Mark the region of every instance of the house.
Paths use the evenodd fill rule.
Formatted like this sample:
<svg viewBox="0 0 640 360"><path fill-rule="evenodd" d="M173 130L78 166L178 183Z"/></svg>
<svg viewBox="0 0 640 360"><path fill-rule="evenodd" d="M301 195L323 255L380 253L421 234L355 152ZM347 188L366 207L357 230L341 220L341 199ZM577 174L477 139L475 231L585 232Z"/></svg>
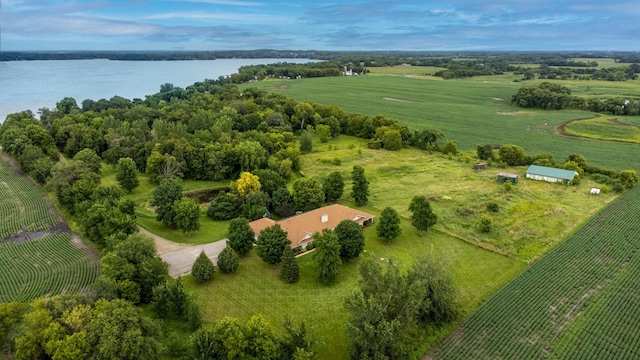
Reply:
<svg viewBox="0 0 640 360"><path fill-rule="evenodd" d="M256 237L258 236L263 229L278 224L285 231L293 249L301 249L313 241L313 233L320 232L324 229L334 229L342 220L351 220L365 226L373 223L374 215L362 211L338 204L333 204L298 215L294 216L278 221L267 218L258 219L249 223Z"/></svg>
<svg viewBox="0 0 640 360"><path fill-rule="evenodd" d="M505 181L509 181L513 184L517 184L518 182L519 177L517 174L513 174L501 172L498 175L497 181L500 183L504 183Z"/></svg>
<svg viewBox="0 0 640 360"><path fill-rule="evenodd" d="M576 171L548 167L535 165L531 165L527 170L526 174L526 178L529 179L539 180L548 182L557 183L570 184L578 174Z"/></svg>

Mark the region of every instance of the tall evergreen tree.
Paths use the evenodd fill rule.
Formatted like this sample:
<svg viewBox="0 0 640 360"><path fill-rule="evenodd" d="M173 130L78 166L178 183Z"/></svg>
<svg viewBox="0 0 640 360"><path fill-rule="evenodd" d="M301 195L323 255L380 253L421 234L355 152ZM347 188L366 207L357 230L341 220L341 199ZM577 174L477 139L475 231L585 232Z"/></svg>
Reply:
<svg viewBox="0 0 640 360"><path fill-rule="evenodd" d="M390 207L383 208L383 210L376 226L377 235L382 238L389 242L396 238L400 235L401 231L400 224L400 218L396 210Z"/></svg>
<svg viewBox="0 0 640 360"><path fill-rule="evenodd" d="M236 271L239 265L239 261L237 253L230 246L226 246L218 256L217 265L221 272L227 273L231 273Z"/></svg>
<svg viewBox="0 0 640 360"><path fill-rule="evenodd" d="M285 282L291 284L296 283L299 279L299 267L295 259L293 251L290 247L285 247L282 257L282 262L281 266L280 278Z"/></svg>
<svg viewBox="0 0 640 360"><path fill-rule="evenodd" d="M416 229L421 231L425 231L434 225L437 221L437 215L433 213L431 208L430 203L424 196L420 195L421 196L414 196L410 204L409 209L412 213L412 223Z"/></svg>
<svg viewBox="0 0 640 360"><path fill-rule="evenodd" d="M318 269L320 282L327 285L333 283L338 276L342 262L340 256L340 249L341 247L336 234L332 230L324 229L322 233L316 232L314 235L314 239L315 251L313 255Z"/></svg>
<svg viewBox="0 0 640 360"><path fill-rule="evenodd" d="M354 164L352 172L352 190L351 195L355 201L356 205L360 206L364 205L368 203L369 188L369 181L366 179L363 166L355 165Z"/></svg>
<svg viewBox="0 0 640 360"><path fill-rule="evenodd" d="M192 267L191 273L194 278L200 283L204 283L212 278L215 270L215 268L212 262L203 250L197 258L194 263Z"/></svg>
<svg viewBox="0 0 640 360"><path fill-rule="evenodd" d="M255 235L249 224L248 220L244 218L238 218L231 220L227 234L228 244L233 250L241 256L246 255L253 247L253 243L255 239Z"/></svg>

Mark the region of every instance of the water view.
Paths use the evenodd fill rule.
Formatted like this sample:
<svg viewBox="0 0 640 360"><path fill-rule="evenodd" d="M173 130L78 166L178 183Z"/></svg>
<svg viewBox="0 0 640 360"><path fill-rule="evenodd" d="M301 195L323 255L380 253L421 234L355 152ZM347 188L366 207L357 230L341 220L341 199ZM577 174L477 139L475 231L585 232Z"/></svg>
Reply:
<svg viewBox="0 0 640 360"><path fill-rule="evenodd" d="M85 99L99 100L103 98L108 99L116 95L131 99L144 97L159 91L161 84L170 83L183 88L203 79L212 79L236 73L240 66L266 64L281 62L304 63L314 60L304 59L223 59L203 61L115 61L98 59L100 60L25 61L0 62L0 122L4 120L7 114L31 109L37 115L37 110L43 107L54 108L56 103L65 97L74 97L79 104Z"/></svg>

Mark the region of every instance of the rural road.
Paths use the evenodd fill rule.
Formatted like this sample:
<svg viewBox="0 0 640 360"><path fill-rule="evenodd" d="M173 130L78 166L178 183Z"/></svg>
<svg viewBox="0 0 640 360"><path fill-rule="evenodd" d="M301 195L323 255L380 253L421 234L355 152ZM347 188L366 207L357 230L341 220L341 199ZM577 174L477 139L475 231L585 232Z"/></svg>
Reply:
<svg viewBox="0 0 640 360"><path fill-rule="evenodd" d="M192 265L203 249L206 254L216 266L219 253L226 247L226 239L221 240L207 244L199 245L191 245L178 243L168 240L150 232L139 226L140 233L149 236L154 240L158 254L169 265L168 274L173 278L190 274Z"/></svg>

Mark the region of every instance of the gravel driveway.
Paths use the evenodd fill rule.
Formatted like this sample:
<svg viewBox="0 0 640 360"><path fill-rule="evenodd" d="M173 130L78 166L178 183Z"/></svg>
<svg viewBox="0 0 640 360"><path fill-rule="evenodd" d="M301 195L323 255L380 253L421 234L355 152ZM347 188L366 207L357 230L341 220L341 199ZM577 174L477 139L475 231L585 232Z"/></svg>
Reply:
<svg viewBox="0 0 640 360"><path fill-rule="evenodd" d="M226 247L226 238L209 244L189 246L178 250L166 252L160 255L163 260L168 263L169 267L168 271L170 276L174 278L185 275L190 274L192 266L199 254L204 250L205 254L211 259L214 265L216 265L219 253Z"/></svg>

